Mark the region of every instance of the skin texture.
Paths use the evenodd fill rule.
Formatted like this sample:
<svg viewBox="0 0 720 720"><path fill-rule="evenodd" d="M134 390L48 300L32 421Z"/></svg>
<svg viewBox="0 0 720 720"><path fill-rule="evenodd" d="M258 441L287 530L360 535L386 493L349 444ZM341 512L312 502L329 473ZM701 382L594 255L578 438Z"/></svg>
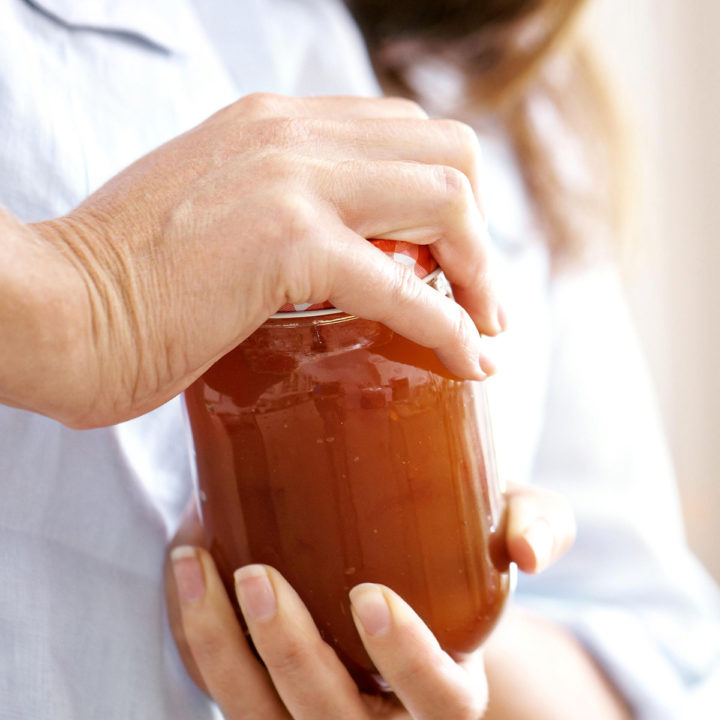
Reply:
<svg viewBox="0 0 720 720"><path fill-rule="evenodd" d="M341 310L383 322L416 342L434 349L450 370L463 377L481 379L493 369L484 357L480 334L493 335L503 330L504 318L492 288L487 239L477 183L480 158L475 132L456 121L430 120L415 103L399 99L326 98L296 99L260 94L244 98L131 165L65 217L26 226L0 213L0 251L12 261L0 270L0 295L6 310L0 322L0 401L46 414L76 428L112 424L147 412L180 392L217 359L238 344L283 304L329 300ZM428 244L452 283L457 303L441 296L366 242L366 238L386 238Z"/></svg>
<svg viewBox="0 0 720 720"><path fill-rule="evenodd" d="M350 595L356 627L372 659L395 693L387 697L361 695L331 649L323 641L296 593L272 567L253 565L236 572L236 592L253 641L266 667L261 666L249 648L210 556L202 547L202 533L193 501L171 546L165 570L166 592L171 627L184 664L194 681L214 698L229 720L251 718L278 719L368 720L374 718L433 720L523 719L534 720L586 717L607 720L630 718L628 711L588 655L569 634L543 621L511 609L482 651L454 659L441 650L433 636L407 604L387 587L367 583L351 589ZM567 503L553 492L515 487L508 494L509 515L505 542L510 556L524 572L539 572L555 561L573 543L574 521Z"/></svg>

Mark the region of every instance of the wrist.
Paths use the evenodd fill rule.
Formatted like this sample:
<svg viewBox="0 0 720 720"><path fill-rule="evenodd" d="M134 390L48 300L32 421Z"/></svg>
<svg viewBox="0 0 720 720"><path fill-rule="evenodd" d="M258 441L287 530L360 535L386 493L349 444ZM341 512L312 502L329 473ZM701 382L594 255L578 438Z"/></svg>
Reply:
<svg viewBox="0 0 720 720"><path fill-rule="evenodd" d="M87 355L92 335L88 326L87 297L80 275L63 250L61 221L32 224L24 224L3 211L0 215L0 243L3 257L7 259L0 271L0 336L0 402L50 416L72 426L78 425L90 403L81 381L87 370Z"/></svg>
<svg viewBox="0 0 720 720"><path fill-rule="evenodd" d="M106 202L96 198L90 207L86 204L62 218L31 226L31 230L63 261L73 279L73 290L62 289L80 300L74 304L75 329L72 336L76 344L68 372L75 377L81 402L72 405L72 416L60 418L65 423L77 428L91 428L122 422L152 409L177 393L158 387L162 382L162 363L158 364L158 348L163 344L155 311L166 304L158 297L157 266L162 264L147 236L148 232L136 218L109 209Z"/></svg>

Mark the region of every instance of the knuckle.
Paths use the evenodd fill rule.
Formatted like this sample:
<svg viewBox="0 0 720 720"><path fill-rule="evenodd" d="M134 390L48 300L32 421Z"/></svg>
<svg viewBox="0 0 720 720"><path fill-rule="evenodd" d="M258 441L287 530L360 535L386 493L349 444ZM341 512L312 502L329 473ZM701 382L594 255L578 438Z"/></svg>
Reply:
<svg viewBox="0 0 720 720"><path fill-rule="evenodd" d="M417 278L413 272L405 266L396 263L394 269L395 273L394 282L392 283L391 298L393 306L413 304L417 298L420 291Z"/></svg>
<svg viewBox="0 0 720 720"><path fill-rule="evenodd" d="M416 656L412 657L408 657L402 665L397 669L393 675L391 684L396 687L400 688L420 686L421 687L426 684L428 667L428 659L424 656Z"/></svg>
<svg viewBox="0 0 720 720"><path fill-rule="evenodd" d="M429 114L416 102L407 98L396 96L385 98L384 101L393 104L402 115L404 117L414 117L420 119L427 119Z"/></svg>
<svg viewBox="0 0 720 720"><path fill-rule="evenodd" d="M436 166L434 170L438 195L446 205L448 210L452 213L462 215L475 214L476 206L470 181L466 175L456 168L449 166Z"/></svg>
<svg viewBox="0 0 720 720"><path fill-rule="evenodd" d="M285 639L285 641L277 644L261 653L266 666L271 674L286 675L296 675L311 664L315 662L318 649L313 645L304 644L296 640Z"/></svg>
<svg viewBox="0 0 720 720"><path fill-rule="evenodd" d="M303 208L312 204L310 200L318 195L318 177L321 163L290 148L269 147L264 149L253 162L252 168L256 190L262 192L281 209L285 207L299 213Z"/></svg>
<svg viewBox="0 0 720 720"><path fill-rule="evenodd" d="M255 139L258 144L265 147L287 148L296 146L305 142L310 134L309 120L303 118L285 117L265 117L257 120L254 130Z"/></svg>
<svg viewBox="0 0 720 720"><path fill-rule="evenodd" d="M197 622L185 627L185 638L195 660L200 668L213 666L217 658L225 655L227 644L227 629L220 626L216 623L210 622Z"/></svg>
<svg viewBox="0 0 720 720"><path fill-rule="evenodd" d="M282 196L271 208L271 212L265 222L265 237L271 238L271 243L262 249L273 269L263 283L267 306L279 306L287 302L298 303L310 301L322 292L322 284L318 277L317 263L313 261L317 254L318 221L316 209L307 197L297 192L291 192Z"/></svg>
<svg viewBox="0 0 720 720"><path fill-rule="evenodd" d="M272 184L273 188L279 185L284 188L288 186L288 181L294 179L297 175L297 159L293 154L283 150L277 149L267 149L257 160L257 164L256 173L264 182Z"/></svg>
<svg viewBox="0 0 720 720"><path fill-rule="evenodd" d="M476 131L469 125L460 121L454 120L449 120L452 130L464 154L472 156L474 160L479 161L481 156L481 152L479 140Z"/></svg>
<svg viewBox="0 0 720 720"><path fill-rule="evenodd" d="M468 168L472 168L474 173L479 167L482 159L482 153L480 143L476 131L470 126L460 121L444 119L437 121L443 128L449 137L452 138L458 150L458 156L463 158L464 163Z"/></svg>
<svg viewBox="0 0 720 720"><path fill-rule="evenodd" d="M455 318L453 324L453 336L460 347L464 349L469 353L477 346L478 332L472 320L466 310L459 305L455 304Z"/></svg>
<svg viewBox="0 0 720 720"><path fill-rule="evenodd" d="M465 174L456 168L449 166L436 166L436 179L442 193L451 200L456 201L466 200L467 194L471 191L469 180Z"/></svg>
<svg viewBox="0 0 720 720"><path fill-rule="evenodd" d="M282 96L267 92L256 92L248 95L237 101L236 106L246 115L251 118L265 118L279 113L284 104Z"/></svg>
<svg viewBox="0 0 720 720"><path fill-rule="evenodd" d="M289 246L298 243L303 243L317 231L317 211L310 199L299 192L291 192L284 195L279 201L277 207L277 218L280 223L279 227L284 240Z"/></svg>
<svg viewBox="0 0 720 720"><path fill-rule="evenodd" d="M458 274L456 284L464 288L471 289L483 294L488 302L494 301L494 291L492 281L492 277L487 263L485 254L480 249L472 258L468 258L463 272Z"/></svg>

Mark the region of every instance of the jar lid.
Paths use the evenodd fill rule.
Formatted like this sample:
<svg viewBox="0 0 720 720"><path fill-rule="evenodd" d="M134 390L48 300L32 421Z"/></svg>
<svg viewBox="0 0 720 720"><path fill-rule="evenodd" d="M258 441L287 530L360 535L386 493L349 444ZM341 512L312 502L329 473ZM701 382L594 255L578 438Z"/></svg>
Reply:
<svg viewBox="0 0 720 720"><path fill-rule="evenodd" d="M369 241L396 262L403 264L411 268L419 279L429 280L431 275L438 269L438 265L428 246L399 241L378 239ZM310 315L319 314L324 314L335 311L334 306L328 301L316 303L285 303L273 317L285 317L289 314L301 313Z"/></svg>

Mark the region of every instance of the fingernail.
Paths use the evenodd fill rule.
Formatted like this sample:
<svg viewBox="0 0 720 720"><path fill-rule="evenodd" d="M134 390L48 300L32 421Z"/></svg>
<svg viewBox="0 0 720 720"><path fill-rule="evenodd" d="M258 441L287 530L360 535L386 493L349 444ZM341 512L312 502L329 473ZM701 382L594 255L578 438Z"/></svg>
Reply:
<svg viewBox="0 0 720 720"><path fill-rule="evenodd" d="M479 355L479 363L481 371L484 376L482 379L486 379L486 378L495 374L497 369L495 363L485 354L483 353Z"/></svg>
<svg viewBox="0 0 720 720"><path fill-rule="evenodd" d="M374 584L362 584L353 588L350 592L350 599L353 612L367 634L371 636L381 636L387 634L392 622L390 610L383 592Z"/></svg>
<svg viewBox="0 0 720 720"><path fill-rule="evenodd" d="M275 615L277 607L275 592L264 565L255 564L243 567L235 571L234 578L236 591L241 609L246 619L261 622L269 620Z"/></svg>
<svg viewBox="0 0 720 720"><path fill-rule="evenodd" d="M530 546L536 559L536 567L539 568L545 567L550 561L554 542L552 531L549 524L545 519L540 518L533 521L523 534L526 541Z"/></svg>
<svg viewBox="0 0 720 720"><path fill-rule="evenodd" d="M194 602L202 598L205 592L205 583L203 569L194 547L188 546L178 546L171 551L170 556L179 597L182 603L189 603Z"/></svg>
<svg viewBox="0 0 720 720"><path fill-rule="evenodd" d="M486 337L481 336L480 345L482 349L478 356L478 362L480 369L484 376L482 379L484 379L495 374L497 370L496 362L492 358L492 352L488 352L488 341Z"/></svg>

